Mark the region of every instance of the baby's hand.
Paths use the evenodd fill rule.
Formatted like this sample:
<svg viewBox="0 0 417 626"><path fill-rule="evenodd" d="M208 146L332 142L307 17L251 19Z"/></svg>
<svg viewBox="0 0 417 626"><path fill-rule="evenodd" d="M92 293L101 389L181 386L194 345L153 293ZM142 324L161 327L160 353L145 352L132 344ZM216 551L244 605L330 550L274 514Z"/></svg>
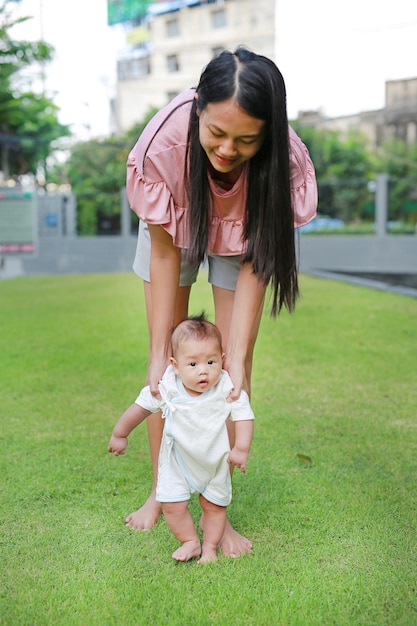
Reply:
<svg viewBox="0 0 417 626"><path fill-rule="evenodd" d="M229 464L239 467L244 474L246 471L246 464L248 456L248 452L243 451L236 448L233 448L230 453L227 460Z"/></svg>
<svg viewBox="0 0 417 626"><path fill-rule="evenodd" d="M117 437L114 435L112 435L109 442L108 448L108 452L112 452L116 456L124 454L127 448L128 442L128 437Z"/></svg>

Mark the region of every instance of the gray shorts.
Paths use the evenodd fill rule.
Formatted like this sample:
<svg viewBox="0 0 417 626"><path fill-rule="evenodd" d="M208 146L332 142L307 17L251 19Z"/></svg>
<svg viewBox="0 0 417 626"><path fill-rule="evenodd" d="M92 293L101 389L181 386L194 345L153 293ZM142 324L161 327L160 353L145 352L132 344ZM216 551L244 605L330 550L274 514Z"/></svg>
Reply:
<svg viewBox="0 0 417 626"><path fill-rule="evenodd" d="M237 279L243 255L230 256L208 255L207 263L208 269L208 279L210 284L228 290L235 291ZM137 247L133 267L134 272L145 281L150 282L149 267L150 263L151 243L148 225L140 220ZM186 261L186 250L182 250L182 257L180 275L180 286L190 286L196 281L200 267L199 264L191 264Z"/></svg>

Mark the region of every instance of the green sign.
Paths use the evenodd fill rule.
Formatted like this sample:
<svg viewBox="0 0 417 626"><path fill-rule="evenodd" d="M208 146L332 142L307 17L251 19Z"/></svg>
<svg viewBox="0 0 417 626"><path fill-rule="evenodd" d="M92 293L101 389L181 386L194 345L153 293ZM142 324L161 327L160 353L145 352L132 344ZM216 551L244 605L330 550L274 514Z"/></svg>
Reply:
<svg viewBox="0 0 417 626"><path fill-rule="evenodd" d="M129 21L134 21L146 15L150 0L108 0L107 4L108 8L108 24L112 25Z"/></svg>
<svg viewBox="0 0 417 626"><path fill-rule="evenodd" d="M36 251L37 231L36 210L35 199L32 192L24 192L0 188L0 255L9 255L18 256L27 254L32 255Z"/></svg>

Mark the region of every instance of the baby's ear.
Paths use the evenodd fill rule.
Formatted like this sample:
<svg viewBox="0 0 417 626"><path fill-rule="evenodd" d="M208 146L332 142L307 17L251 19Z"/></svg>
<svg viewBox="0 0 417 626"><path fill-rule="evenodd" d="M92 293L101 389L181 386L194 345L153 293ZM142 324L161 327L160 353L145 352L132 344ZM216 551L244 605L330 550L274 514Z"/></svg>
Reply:
<svg viewBox="0 0 417 626"><path fill-rule="evenodd" d="M178 365L176 359L174 357L170 357L170 362L174 370L175 374L179 373L178 372Z"/></svg>
<svg viewBox="0 0 417 626"><path fill-rule="evenodd" d="M222 353L221 358L222 358L222 362L223 362L226 355L224 354L226 353Z"/></svg>

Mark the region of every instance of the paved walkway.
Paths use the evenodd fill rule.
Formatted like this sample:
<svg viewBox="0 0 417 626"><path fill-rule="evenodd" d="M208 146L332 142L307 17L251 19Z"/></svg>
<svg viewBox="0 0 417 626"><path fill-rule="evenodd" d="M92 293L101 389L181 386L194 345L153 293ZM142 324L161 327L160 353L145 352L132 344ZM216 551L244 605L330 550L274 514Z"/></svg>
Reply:
<svg viewBox="0 0 417 626"><path fill-rule="evenodd" d="M346 272L318 271L308 272L316 276L336 280L340 280L361 286L396 293L407 296L417 298L417 274L397 273L357 272L359 273Z"/></svg>

